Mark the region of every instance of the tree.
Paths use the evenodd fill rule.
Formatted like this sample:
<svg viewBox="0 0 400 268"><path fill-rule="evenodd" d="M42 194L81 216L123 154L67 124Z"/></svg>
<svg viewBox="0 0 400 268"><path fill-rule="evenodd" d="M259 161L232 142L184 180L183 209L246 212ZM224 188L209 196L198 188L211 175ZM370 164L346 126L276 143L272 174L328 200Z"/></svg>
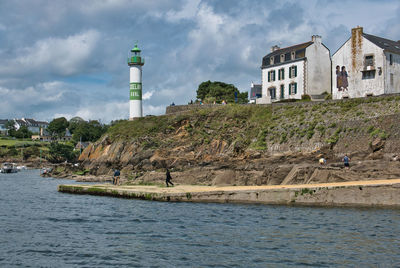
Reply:
<svg viewBox="0 0 400 268"><path fill-rule="evenodd" d="M66 118L65 117L61 117L59 118L53 119L49 124L48 128L47 129L51 134L55 134L59 137L63 137L65 134L66 128L68 128L69 124Z"/></svg>
<svg viewBox="0 0 400 268"><path fill-rule="evenodd" d="M60 163L66 161L72 161L76 159L76 155L73 151L74 147L66 144L63 144L55 142L56 143L51 143L49 147L49 161L53 163Z"/></svg>
<svg viewBox="0 0 400 268"><path fill-rule="evenodd" d="M76 128L82 123L86 123L86 121L80 117L74 117L70 119L68 128L71 133L72 134L73 134Z"/></svg>
<svg viewBox="0 0 400 268"><path fill-rule="evenodd" d="M211 102L215 101L220 104L224 100L232 104L235 100L235 92L238 98L238 103L248 103L248 93L246 92L240 93L238 89L234 85L216 81L215 82L207 81L201 83L198 88L197 93L197 99L203 100L205 102Z"/></svg>
<svg viewBox="0 0 400 268"><path fill-rule="evenodd" d="M77 124L74 130L73 135L73 140L76 142L80 141L85 142L89 141L93 142L97 140L106 132L107 128L107 126L101 124L96 120L92 120L88 122L81 122Z"/></svg>
<svg viewBox="0 0 400 268"><path fill-rule="evenodd" d="M27 126L21 126L16 132L15 130L14 137L21 139L22 138L31 138L31 137L33 133L30 131L29 130Z"/></svg>

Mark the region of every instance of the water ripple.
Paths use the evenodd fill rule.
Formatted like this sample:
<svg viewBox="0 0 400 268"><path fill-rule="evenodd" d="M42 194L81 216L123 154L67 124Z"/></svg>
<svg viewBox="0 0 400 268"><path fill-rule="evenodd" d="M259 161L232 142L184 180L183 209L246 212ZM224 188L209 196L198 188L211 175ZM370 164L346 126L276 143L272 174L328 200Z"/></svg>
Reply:
<svg viewBox="0 0 400 268"><path fill-rule="evenodd" d="M37 171L24 171L13 177L0 173L0 228L0 267L273 267L396 267L400 262L399 252L400 244L400 211L387 209L320 208L226 204L167 203L89 196L60 194L56 190L58 184L72 182L63 180L48 179L37 176Z"/></svg>

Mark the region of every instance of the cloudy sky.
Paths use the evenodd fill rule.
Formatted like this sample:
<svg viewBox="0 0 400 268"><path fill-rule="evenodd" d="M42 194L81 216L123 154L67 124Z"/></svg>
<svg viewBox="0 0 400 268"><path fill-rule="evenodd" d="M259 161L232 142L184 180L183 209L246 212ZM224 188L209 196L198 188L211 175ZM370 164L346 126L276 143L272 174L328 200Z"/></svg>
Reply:
<svg viewBox="0 0 400 268"><path fill-rule="evenodd" d="M79 1L0 0L0 119L25 117L46 120L61 116L67 117L80 116L86 119L100 119L104 122L128 117L129 85L129 68L125 62L130 50L137 40L146 61L143 70L143 96L144 114L161 115L169 103L184 104L195 98L198 85L205 80L220 81L234 84L241 91L248 91L252 81L261 82L261 58L270 51L270 47L276 44L283 47L308 41L313 34L319 34L333 54L350 35L351 28L358 25L363 26L365 32L395 40L400 40L400 1L338 0L320 0L287 1L283 0L243 0L239 1L223 0L130 0Z"/></svg>

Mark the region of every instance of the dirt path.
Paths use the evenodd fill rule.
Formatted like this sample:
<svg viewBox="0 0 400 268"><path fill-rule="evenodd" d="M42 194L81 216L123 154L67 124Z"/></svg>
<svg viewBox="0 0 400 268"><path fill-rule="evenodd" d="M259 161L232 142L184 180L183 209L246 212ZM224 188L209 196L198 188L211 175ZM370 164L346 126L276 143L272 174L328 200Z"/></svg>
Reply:
<svg viewBox="0 0 400 268"><path fill-rule="evenodd" d="M91 186L102 187L106 187L111 189L122 190L129 190L145 192L160 193L169 193L202 192L212 192L216 191L220 192L229 191L229 192L236 191L246 191L263 190L286 189L318 188L335 187L341 187L358 186L362 187L367 186L388 186L396 184L400 184L400 179L392 179L388 180L375 180L361 181L339 182L331 183L309 184L287 185L280 185L258 186L208 186L186 185L177 185L173 187L145 186L140 185L124 186L126 185L119 186L115 186L108 184L91 185Z"/></svg>

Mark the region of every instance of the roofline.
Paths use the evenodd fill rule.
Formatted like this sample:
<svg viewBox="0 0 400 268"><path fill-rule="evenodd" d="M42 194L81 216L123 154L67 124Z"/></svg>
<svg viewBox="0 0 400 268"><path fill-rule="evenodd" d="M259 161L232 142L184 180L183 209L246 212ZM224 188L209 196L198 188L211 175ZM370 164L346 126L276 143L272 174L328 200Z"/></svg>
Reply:
<svg viewBox="0 0 400 268"><path fill-rule="evenodd" d="M273 67L281 66L282 65L296 62L300 61L304 61L302 60L306 61L307 59L307 57L302 57L304 58L299 58L297 59L284 62L271 65L266 66L262 66L259 68L264 69L265 69Z"/></svg>
<svg viewBox="0 0 400 268"><path fill-rule="evenodd" d="M332 58L346 43L351 39L351 35L350 38L349 38L335 51L336 52L332 54Z"/></svg>
<svg viewBox="0 0 400 268"><path fill-rule="evenodd" d="M280 48L265 55L263 58L267 57L267 56L280 50L288 49L298 46L306 45L304 44L310 43L309 45L304 48L306 48L315 42L309 41L305 42L299 44L293 45L288 47Z"/></svg>

